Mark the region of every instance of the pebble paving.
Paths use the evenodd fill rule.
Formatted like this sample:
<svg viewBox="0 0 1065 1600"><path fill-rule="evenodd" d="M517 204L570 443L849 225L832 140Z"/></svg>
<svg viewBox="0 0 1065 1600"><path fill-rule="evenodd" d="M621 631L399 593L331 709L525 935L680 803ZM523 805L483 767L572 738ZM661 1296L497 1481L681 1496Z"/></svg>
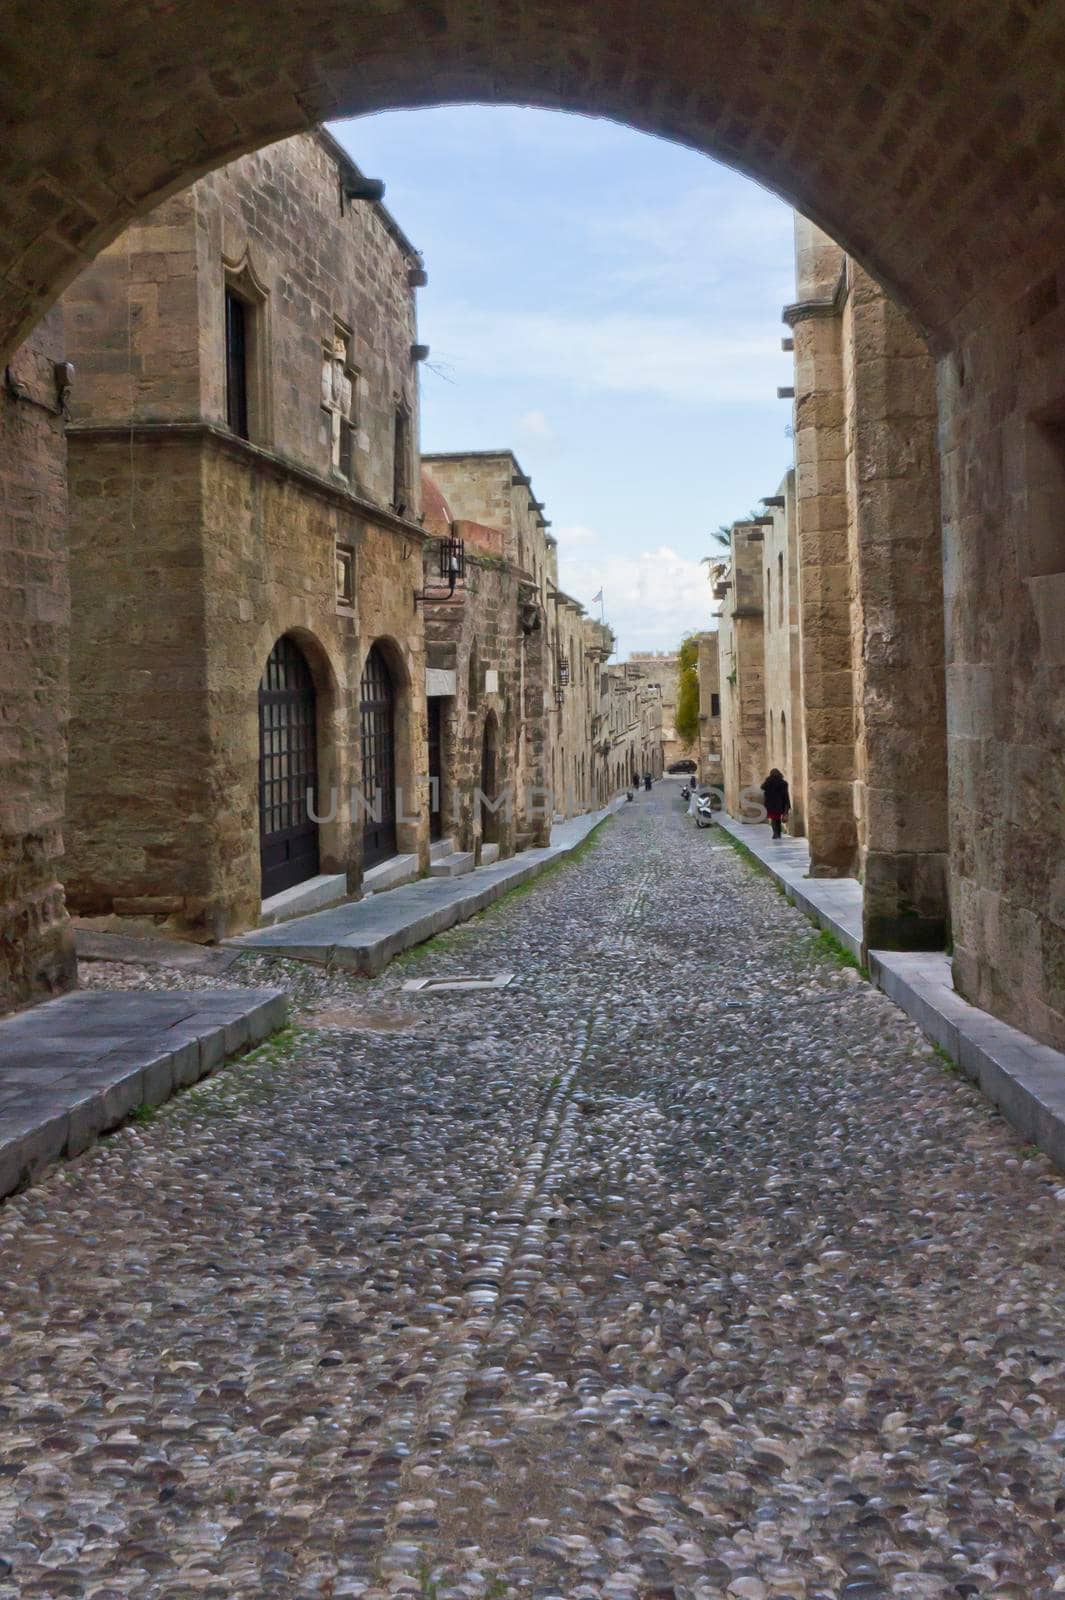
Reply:
<svg viewBox="0 0 1065 1600"><path fill-rule="evenodd" d="M536 1600L933 1600L969 1596L1040 1600L1065 1590L1065 1178L1018 1139L889 1002L844 965L720 834L696 830L669 783L623 809L579 859L371 980L252 957L221 979L289 987L300 1025L0 1207L0 1597L4 1600L310 1600L314 1597L532 1597ZM411 976L514 971L505 991L405 994ZM87 981L109 985L213 982L97 965Z"/></svg>

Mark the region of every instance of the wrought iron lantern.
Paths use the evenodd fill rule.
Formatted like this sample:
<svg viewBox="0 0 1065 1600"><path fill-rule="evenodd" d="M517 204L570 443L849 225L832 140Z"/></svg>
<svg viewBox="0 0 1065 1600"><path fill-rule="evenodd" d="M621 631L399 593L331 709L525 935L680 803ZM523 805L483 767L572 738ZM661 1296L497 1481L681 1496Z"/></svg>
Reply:
<svg viewBox="0 0 1065 1600"><path fill-rule="evenodd" d="M564 703L565 695L565 691L564 687L561 683L555 686L555 696L556 704L560 706Z"/></svg>
<svg viewBox="0 0 1065 1600"><path fill-rule="evenodd" d="M568 687L570 680L570 667L568 658L564 655L560 657L558 670L559 682L562 687Z"/></svg>
<svg viewBox="0 0 1065 1600"><path fill-rule="evenodd" d="M466 576L466 561L464 541L454 536L446 536L439 539L439 576L442 583L446 585L446 591L427 587L414 593L415 606L420 602L443 603L463 598L457 591L459 584L465 586Z"/></svg>

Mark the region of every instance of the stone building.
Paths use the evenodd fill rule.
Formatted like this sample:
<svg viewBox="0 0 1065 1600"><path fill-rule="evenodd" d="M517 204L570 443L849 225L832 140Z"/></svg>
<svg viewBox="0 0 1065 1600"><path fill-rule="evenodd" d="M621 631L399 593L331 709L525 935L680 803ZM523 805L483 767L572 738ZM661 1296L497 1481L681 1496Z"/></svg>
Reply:
<svg viewBox="0 0 1065 1600"><path fill-rule="evenodd" d="M868 946L941 948L948 937L947 800L942 563L935 373L927 348L907 318L867 273L810 223L796 219L797 300L784 311L794 340L795 503L807 818L813 875L858 877L863 881L865 937Z"/></svg>
<svg viewBox="0 0 1065 1600"><path fill-rule="evenodd" d="M481 802L458 802L457 849L479 856L486 827L503 853L548 841L552 818L562 819L603 804L613 791L604 765L600 670L614 645L608 632L584 616L583 607L558 586L557 547L529 478L511 450L425 454L427 528L465 540L469 590L462 605L425 606L430 684L454 685L454 704L442 692L439 717L444 733L445 788L471 797L487 777L510 796L506 821L495 822Z"/></svg>
<svg viewBox="0 0 1065 1600"><path fill-rule="evenodd" d="M720 601L718 636L719 649L722 783L726 809L734 816L750 815L751 804L759 804L758 790L766 771L765 646L763 591L763 552L767 519L736 523L731 529L731 559L712 570L715 598Z"/></svg>
<svg viewBox="0 0 1065 1600"><path fill-rule="evenodd" d="M766 765L781 770L789 782L792 807L788 825L790 835L805 834L805 721L802 687L801 639L799 619L798 552L795 507L795 473L790 470L776 493L763 501L767 514L764 530L762 566L763 580L764 656Z"/></svg>
<svg viewBox="0 0 1065 1600"><path fill-rule="evenodd" d="M362 173L321 130L278 143L215 171L134 224L64 296L67 344L78 374L69 433L73 626L66 883L70 907L85 915L151 916L192 937L216 939L291 904L333 898L422 869L427 861L423 617L412 596L422 586L415 288L424 277L420 258L384 207L370 199Z"/></svg>
<svg viewBox="0 0 1065 1600"><path fill-rule="evenodd" d="M0 396L0 628L0 978L0 1013L32 995L66 989L74 979L73 937L65 912L61 885L66 747L69 600L66 555L67 482L63 414L70 377L64 358L61 316L53 311L7 364Z"/></svg>
<svg viewBox="0 0 1065 1600"><path fill-rule="evenodd" d="M692 743L679 738L675 725L678 685L679 659L674 651L631 653L627 660L642 670L650 683L658 683L661 693L663 728L663 759L666 767L680 759L698 759L698 742Z"/></svg>
<svg viewBox="0 0 1065 1600"><path fill-rule="evenodd" d="M698 741L698 774L701 782L717 787L721 787L723 780L721 731L721 696L719 642L719 633L715 630L702 633L698 636L699 726Z"/></svg>
<svg viewBox="0 0 1065 1600"><path fill-rule="evenodd" d="M423 500L426 531L463 542L465 576L452 598L427 599L424 605L427 659L426 687L433 846L443 845L436 870L459 870L548 840L551 820L545 695L548 649L541 591L518 557L527 558L535 536L517 502L530 498L526 485L512 483L520 470L508 452L493 455L426 457L423 467ZM441 594L442 573L427 571L426 594ZM493 480L500 489L500 499L492 499Z"/></svg>
<svg viewBox="0 0 1065 1600"><path fill-rule="evenodd" d="M551 768L550 779L555 817L562 818L588 811L598 803L595 784L596 764L593 748L593 719L598 713L597 662L602 663L603 631L599 625L586 618L583 606L550 581L548 587L548 637L550 669L546 704L551 736Z"/></svg>

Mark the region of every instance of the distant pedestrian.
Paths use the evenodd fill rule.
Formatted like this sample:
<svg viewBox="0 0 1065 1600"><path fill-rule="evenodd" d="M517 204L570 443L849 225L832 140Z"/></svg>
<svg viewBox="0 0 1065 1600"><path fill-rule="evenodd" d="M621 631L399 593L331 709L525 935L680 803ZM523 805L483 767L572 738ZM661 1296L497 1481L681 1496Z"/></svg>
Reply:
<svg viewBox="0 0 1065 1600"><path fill-rule="evenodd" d="M652 787L652 778L650 773L644 773L644 787L646 791L650 791Z"/></svg>
<svg viewBox="0 0 1065 1600"><path fill-rule="evenodd" d="M782 836L782 824L790 812L790 794L788 784L782 773L776 768L772 768L761 787L766 813L772 825L772 838L778 841Z"/></svg>

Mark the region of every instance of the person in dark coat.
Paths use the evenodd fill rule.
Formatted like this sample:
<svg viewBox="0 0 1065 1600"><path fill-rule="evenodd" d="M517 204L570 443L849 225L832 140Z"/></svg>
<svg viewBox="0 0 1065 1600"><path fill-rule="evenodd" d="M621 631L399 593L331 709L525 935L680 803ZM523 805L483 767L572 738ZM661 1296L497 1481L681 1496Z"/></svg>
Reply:
<svg viewBox="0 0 1065 1600"><path fill-rule="evenodd" d="M766 813L772 825L772 838L778 841L782 835L782 824L790 812L790 794L788 784L782 773L776 768L772 768L761 787Z"/></svg>

